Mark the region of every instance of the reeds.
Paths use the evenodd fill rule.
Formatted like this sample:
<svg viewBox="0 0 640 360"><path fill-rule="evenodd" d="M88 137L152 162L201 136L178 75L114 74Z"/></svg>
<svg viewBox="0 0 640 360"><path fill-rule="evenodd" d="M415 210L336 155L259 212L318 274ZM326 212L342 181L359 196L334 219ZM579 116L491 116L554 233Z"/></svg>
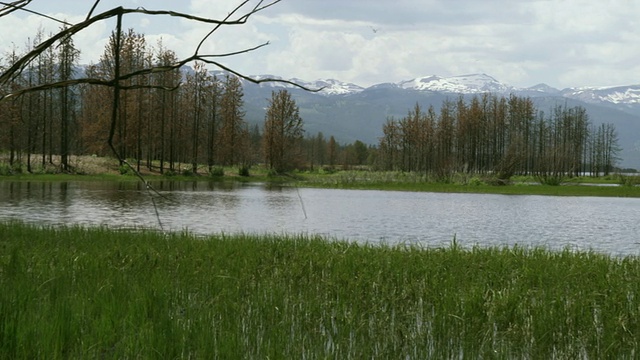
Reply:
<svg viewBox="0 0 640 360"><path fill-rule="evenodd" d="M517 248L460 248L455 242L448 248L423 249L418 247L366 245L306 236L217 235L205 239L187 234L163 234L146 231L122 231L103 228L39 228L18 223L0 224L0 358L22 359L47 358L245 358L340 359L387 358L417 359L434 358L636 358L640 334L640 262L637 257L615 258L595 253Z"/></svg>

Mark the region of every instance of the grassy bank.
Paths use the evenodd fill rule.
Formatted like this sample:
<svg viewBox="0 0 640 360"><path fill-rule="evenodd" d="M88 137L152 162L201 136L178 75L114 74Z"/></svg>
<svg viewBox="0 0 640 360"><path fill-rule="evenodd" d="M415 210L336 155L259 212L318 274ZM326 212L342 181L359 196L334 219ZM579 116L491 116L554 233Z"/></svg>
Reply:
<svg viewBox="0 0 640 360"><path fill-rule="evenodd" d="M381 172L362 170L334 171L315 170L274 176L266 167L256 165L249 169L249 176L239 176L240 171L239 167L216 167L214 171L216 176L209 175L207 166L200 166L196 175L192 173L190 164L176 164L176 171L166 171L164 175L159 172L159 163L154 163L154 171L141 166L141 174L146 180L201 181L232 182L264 182L294 185L304 187L406 191L473 193L510 194L515 195L586 196L621 197L640 197L640 178L633 175L623 177L614 174L596 178L590 177L566 178L561 186L537 185L535 178L518 176L512 178L508 185L496 185L495 180L489 177L470 174L453 174L448 182L436 181L423 173ZM80 175L57 173L58 169L51 165L31 173L20 171L0 171L0 181L140 181L130 168L120 165L116 159L107 157L73 156L72 163ZM615 185L623 184L625 186L583 186L584 184ZM135 161L130 159L129 164L135 165Z"/></svg>
<svg viewBox="0 0 640 360"><path fill-rule="evenodd" d="M582 184L601 185L618 185L618 180L614 175L606 178L594 178L586 177L569 179L560 186L536 184L533 177L516 177L507 185L499 185L491 184L484 179L474 176L458 174L448 182L434 182L424 175L413 173L385 172L355 171L343 171L330 174L302 174L299 186L326 188L408 191L463 193L476 193L518 195L580 196L627 197L640 197L640 186L588 186Z"/></svg>
<svg viewBox="0 0 640 360"><path fill-rule="evenodd" d="M329 241L314 237L216 236L204 240L190 235L75 228L39 228L13 223L0 226L0 358L24 359L41 358L253 358L320 359L409 358L414 359L437 358L635 358L640 343L640 260L636 258L613 258L592 253L552 252L542 249L461 249L454 244L448 249L434 249L376 246Z"/></svg>

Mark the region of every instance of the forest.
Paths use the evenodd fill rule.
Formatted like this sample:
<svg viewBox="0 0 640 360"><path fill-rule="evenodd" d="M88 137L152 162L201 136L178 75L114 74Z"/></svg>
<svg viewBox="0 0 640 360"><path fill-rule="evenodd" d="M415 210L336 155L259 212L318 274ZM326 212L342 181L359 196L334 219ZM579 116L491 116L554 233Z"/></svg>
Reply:
<svg viewBox="0 0 640 360"><path fill-rule="evenodd" d="M418 104L402 119L389 118L382 130L379 144L367 145L360 141L349 144L338 144L333 136L325 137L324 133L306 134L295 101L287 91L274 92L264 119L245 119L242 81L232 74L214 76L202 62L168 71L141 72L148 68L164 69L178 62L176 53L160 43L149 45L143 35L129 29L118 36L112 35L98 62L85 66L79 64L80 53L70 36L62 39L57 47L49 47L8 83L1 93L14 93L23 88L37 89L40 84L69 81L79 76L107 81L119 75L122 79L115 124L111 120L114 93L109 87L86 83L73 86L45 87L40 91L29 91L0 103L0 155L3 172L75 172L70 155L112 156L115 149L119 159L126 159L139 171L144 168L163 174L215 174L223 166L238 166L246 176L253 165L264 165L278 173L297 169L366 167L370 169L427 173L439 181L447 181L455 172L490 174L498 179L507 179L516 174L533 175L548 183L557 182L561 177L588 173L595 176L612 172L618 150L616 130L612 124L593 125L582 107L557 106L545 112L537 109L529 98L486 94L469 99L462 97L445 101L438 110L431 107L425 110ZM0 58L0 69L6 69L21 56L18 48ZM45 35L41 32L22 51L27 52L42 41ZM106 141L113 138L113 150Z"/></svg>
<svg viewBox="0 0 640 360"><path fill-rule="evenodd" d="M82 66L78 64L79 52L71 38L66 38L56 47L50 47L9 83L2 93L16 92L23 88L37 88L39 84L61 82L80 76L107 81L115 76L115 49L120 48L118 72L124 74L116 125L111 129L113 91L107 86L84 84L32 91L0 103L0 151L9 154L0 160L19 172L59 171L74 172L73 166L67 161L70 155L114 156L107 141L112 130L114 145L121 159L133 159L136 168L146 167L164 174L181 172L198 173L203 166L207 172L212 172L214 167L236 165L247 168L254 164L268 162L280 171L317 165L332 166L345 163L343 151L350 147L339 145L332 136L325 138L322 133L305 137L295 103L289 94L273 94L273 104L283 107L286 112L270 111L290 118L284 119L295 123L279 124L287 127L287 137L276 137L280 144L286 144L286 155L281 148L279 154L287 158L286 166L262 155L274 153L263 146L263 135L273 134L273 123L266 118L262 127L253 119L252 125L244 118L242 81L231 74L220 77L211 74L200 61L192 67L184 67L169 71L159 71L141 75L136 73L151 67L162 69L179 62L175 52L164 47L162 42L150 47L143 35L130 30L121 34L122 44L118 47L115 43L117 37L112 35L98 63ZM21 55L17 49L2 58L0 70L8 68ZM25 52L40 42L45 34L39 33ZM277 147L272 136L267 143ZM187 170L183 164L191 164Z"/></svg>
<svg viewBox="0 0 640 360"><path fill-rule="evenodd" d="M415 171L431 173L442 180L457 172L487 174L494 174L498 180L505 180L514 175L533 175L545 183L554 183L567 176L588 174L592 176L607 175L614 169L619 151L616 129L612 124L605 123L598 126L592 124L584 108L557 105L546 113L535 108L531 99L514 96L506 97L488 94L473 97L468 102L461 96L455 101L445 101L438 112L431 106L425 112L418 104L402 120L389 119L382 129L384 134L379 143L379 166L386 170Z"/></svg>

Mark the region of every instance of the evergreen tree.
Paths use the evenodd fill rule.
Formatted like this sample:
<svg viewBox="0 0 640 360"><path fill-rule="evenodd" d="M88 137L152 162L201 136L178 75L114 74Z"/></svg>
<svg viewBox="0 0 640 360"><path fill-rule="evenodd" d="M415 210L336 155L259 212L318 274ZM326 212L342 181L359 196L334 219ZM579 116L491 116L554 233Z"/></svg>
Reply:
<svg viewBox="0 0 640 360"><path fill-rule="evenodd" d="M299 147L303 134L303 121L299 114L299 109L289 92L285 90L281 90L277 92L272 92L272 97L265 117L264 132L264 151L267 163L269 167L277 172L282 172L290 170L299 165Z"/></svg>
<svg viewBox="0 0 640 360"><path fill-rule="evenodd" d="M224 165L234 165L240 163L245 154L241 153L243 145L244 139L242 139L243 134L246 134L244 117L245 113L242 109L244 104L242 84L238 78L234 76L227 75L221 99L220 108L221 125L220 132L220 162Z"/></svg>

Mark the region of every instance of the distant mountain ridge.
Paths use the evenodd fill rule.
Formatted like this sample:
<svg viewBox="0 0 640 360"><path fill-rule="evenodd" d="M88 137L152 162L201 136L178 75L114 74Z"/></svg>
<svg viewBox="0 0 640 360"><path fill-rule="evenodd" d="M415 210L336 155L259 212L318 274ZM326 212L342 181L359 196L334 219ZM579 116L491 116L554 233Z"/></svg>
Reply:
<svg viewBox="0 0 640 360"><path fill-rule="evenodd" d="M357 140L376 145L382 134L382 125L390 118L402 118L418 103L425 109L432 105L438 112L442 103L462 95L466 98L487 92L503 96L513 95L530 97L539 111L547 112L556 105L579 106L585 108L593 124L614 123L619 136L621 166L640 169L640 85L601 87L574 87L560 90L542 83L526 88L519 88L505 84L486 74L469 74L460 76L444 77L432 75L391 83L382 83L367 87L334 79L325 79L310 81L295 78L286 80L313 89L323 88L318 92L307 92L284 82L267 82L257 85L244 80L246 118L250 124L263 124L266 109L273 90L285 88L290 91L298 106L305 123L305 131L310 136L322 131L325 136L334 136L340 143L350 143ZM270 78L284 80L280 77L271 75L252 76L256 79Z"/></svg>
<svg viewBox="0 0 640 360"><path fill-rule="evenodd" d="M592 103L605 102L613 104L625 104L640 105L640 85L636 85L601 87L576 87L560 90L544 84L540 84L526 88L519 88L501 82L486 74L469 74L460 76L442 77L435 75L425 76L393 83L387 83L377 84L367 88L355 84L333 79L323 79L312 81L307 81L296 78L288 80L309 88L324 88L319 93L326 96L339 95L353 95L369 89L392 88L448 94L471 94L490 93L507 95L512 93L517 95L538 96L560 96ZM279 83L267 83L260 86L275 88L281 87L292 88L292 85ZM282 77L261 75L253 78L260 79L269 77L283 80Z"/></svg>

